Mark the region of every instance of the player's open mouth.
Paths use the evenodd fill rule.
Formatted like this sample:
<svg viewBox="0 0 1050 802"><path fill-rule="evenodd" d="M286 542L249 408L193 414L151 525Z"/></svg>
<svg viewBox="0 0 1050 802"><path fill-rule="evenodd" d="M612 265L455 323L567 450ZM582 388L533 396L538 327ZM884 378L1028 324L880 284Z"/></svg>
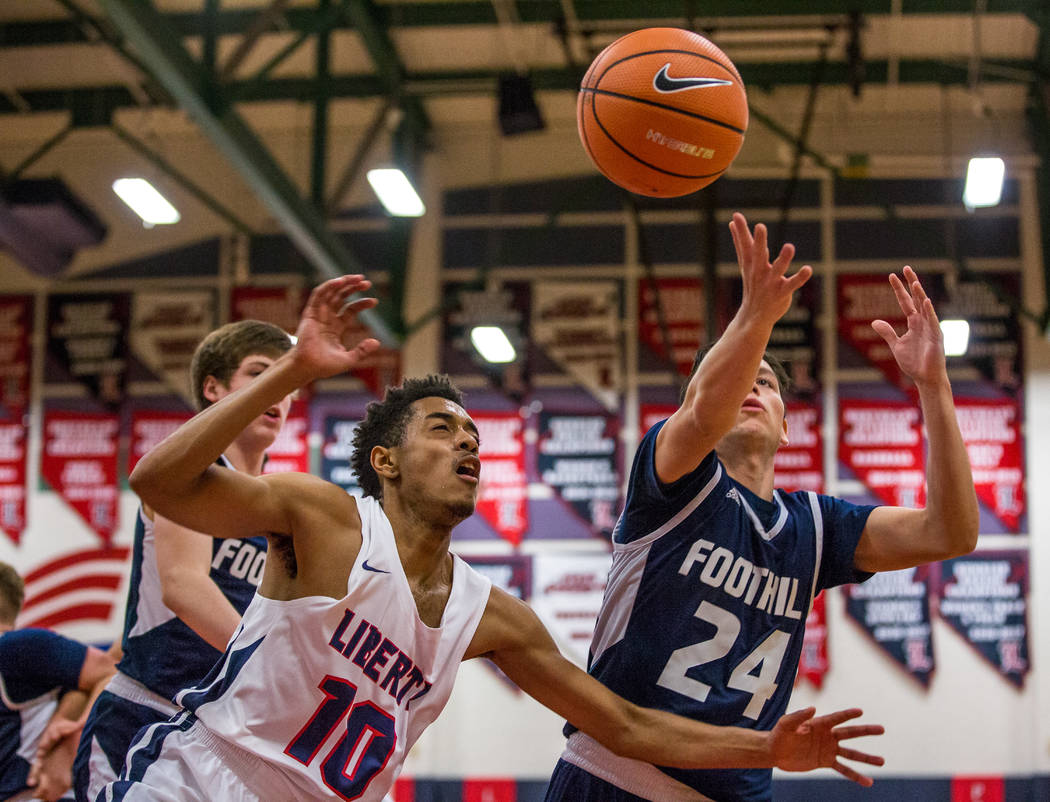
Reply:
<svg viewBox="0 0 1050 802"><path fill-rule="evenodd" d="M475 483L479 481L480 469L480 461L475 457L469 457L460 462L456 470L457 475L468 481Z"/></svg>

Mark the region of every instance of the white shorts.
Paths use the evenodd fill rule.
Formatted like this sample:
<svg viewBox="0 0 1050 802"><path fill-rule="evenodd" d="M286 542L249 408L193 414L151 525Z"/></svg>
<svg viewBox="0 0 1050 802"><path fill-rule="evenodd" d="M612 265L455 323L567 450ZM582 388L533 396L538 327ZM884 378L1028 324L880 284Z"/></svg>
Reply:
<svg viewBox="0 0 1050 802"><path fill-rule="evenodd" d="M284 802L290 800L309 800L312 796L271 765L215 736L189 712L184 712L168 722L153 725L143 731L128 752L121 778L103 788L95 802L139 802L146 800L157 802Z"/></svg>

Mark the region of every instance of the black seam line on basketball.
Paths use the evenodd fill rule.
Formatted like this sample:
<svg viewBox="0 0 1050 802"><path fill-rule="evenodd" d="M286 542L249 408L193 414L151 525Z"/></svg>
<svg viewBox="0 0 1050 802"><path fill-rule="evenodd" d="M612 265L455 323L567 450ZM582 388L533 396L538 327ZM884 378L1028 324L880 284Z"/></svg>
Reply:
<svg viewBox="0 0 1050 802"><path fill-rule="evenodd" d="M694 51L677 49L657 49L659 50L645 51L631 54L620 59L614 62L604 69L595 82L595 87L599 86L602 79L608 71L617 65L623 62L631 59L649 55L669 53L689 55L706 60L720 67L733 75L743 82L734 64L731 68L714 58Z"/></svg>
<svg viewBox="0 0 1050 802"><path fill-rule="evenodd" d="M593 89L581 89L580 92L588 92L595 95L599 94L611 97L615 97L668 110L725 128L741 135L746 134L746 129L741 129L716 119L682 109L675 106L607 90ZM595 112L596 120L598 114Z"/></svg>
<svg viewBox="0 0 1050 802"><path fill-rule="evenodd" d="M717 176L725 172L728 166L712 173L695 175L677 173L651 164L625 148L608 131L601 122L596 113L594 115L595 121L599 127L609 140L626 155L654 171L674 177L692 180L707 178L713 176Z"/></svg>

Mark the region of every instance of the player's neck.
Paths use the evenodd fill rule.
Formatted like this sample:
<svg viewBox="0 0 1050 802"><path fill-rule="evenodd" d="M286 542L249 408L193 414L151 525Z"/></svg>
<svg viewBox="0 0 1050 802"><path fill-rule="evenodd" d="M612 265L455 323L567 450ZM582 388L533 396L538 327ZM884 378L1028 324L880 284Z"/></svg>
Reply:
<svg viewBox="0 0 1050 802"><path fill-rule="evenodd" d="M424 517L411 505L404 504L397 496L391 493L389 498L384 498L383 507L394 533L399 555L407 577L412 582L420 581L425 582L442 571L448 556L452 526L442 522L435 522L432 516Z"/></svg>
<svg viewBox="0 0 1050 802"><path fill-rule="evenodd" d="M768 501L773 501L774 479L774 471L773 458L764 454L752 453L738 453L730 448L725 454L721 448L717 451L719 457L731 478L758 496Z"/></svg>
<svg viewBox="0 0 1050 802"><path fill-rule="evenodd" d="M253 443L245 443L239 438L233 442L224 450L223 455L237 471L258 477L262 472L266 450Z"/></svg>
<svg viewBox="0 0 1050 802"><path fill-rule="evenodd" d="M14 629L14 624L0 623L0 635L6 634Z"/></svg>

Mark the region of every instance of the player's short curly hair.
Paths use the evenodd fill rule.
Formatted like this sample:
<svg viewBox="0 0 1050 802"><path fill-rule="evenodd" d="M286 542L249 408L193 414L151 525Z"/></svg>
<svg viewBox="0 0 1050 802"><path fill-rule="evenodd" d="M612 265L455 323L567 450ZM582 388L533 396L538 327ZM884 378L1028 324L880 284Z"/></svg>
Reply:
<svg viewBox="0 0 1050 802"><path fill-rule="evenodd" d="M388 448L402 444L407 424L411 417L411 405L418 400L430 397L445 398L463 407L463 395L452 383L448 376L432 374L421 378L406 378L399 387L388 388L382 402L373 402L368 405L365 417L354 433L350 461L351 466L365 495L382 500L382 483L372 467L370 458L373 448L380 446Z"/></svg>
<svg viewBox="0 0 1050 802"><path fill-rule="evenodd" d="M227 324L211 332L199 344L192 359L190 372L194 397L199 411L212 404L204 395L204 385L208 376L212 376L227 387L233 375L246 357L258 354L276 359L292 347L291 339L283 329L270 323L256 320L245 320Z"/></svg>
<svg viewBox="0 0 1050 802"><path fill-rule="evenodd" d="M776 357L767 351L763 355L763 360L768 363L777 379L781 397L790 389L792 382L785 365ZM701 362L715 345L717 341L702 346L696 353L689 375L684 383L680 392L679 403L681 404L684 400L688 384L697 371Z"/></svg>
<svg viewBox="0 0 1050 802"><path fill-rule="evenodd" d="M20 612L24 601L24 581L14 567L4 562L0 562L0 622L12 625Z"/></svg>

